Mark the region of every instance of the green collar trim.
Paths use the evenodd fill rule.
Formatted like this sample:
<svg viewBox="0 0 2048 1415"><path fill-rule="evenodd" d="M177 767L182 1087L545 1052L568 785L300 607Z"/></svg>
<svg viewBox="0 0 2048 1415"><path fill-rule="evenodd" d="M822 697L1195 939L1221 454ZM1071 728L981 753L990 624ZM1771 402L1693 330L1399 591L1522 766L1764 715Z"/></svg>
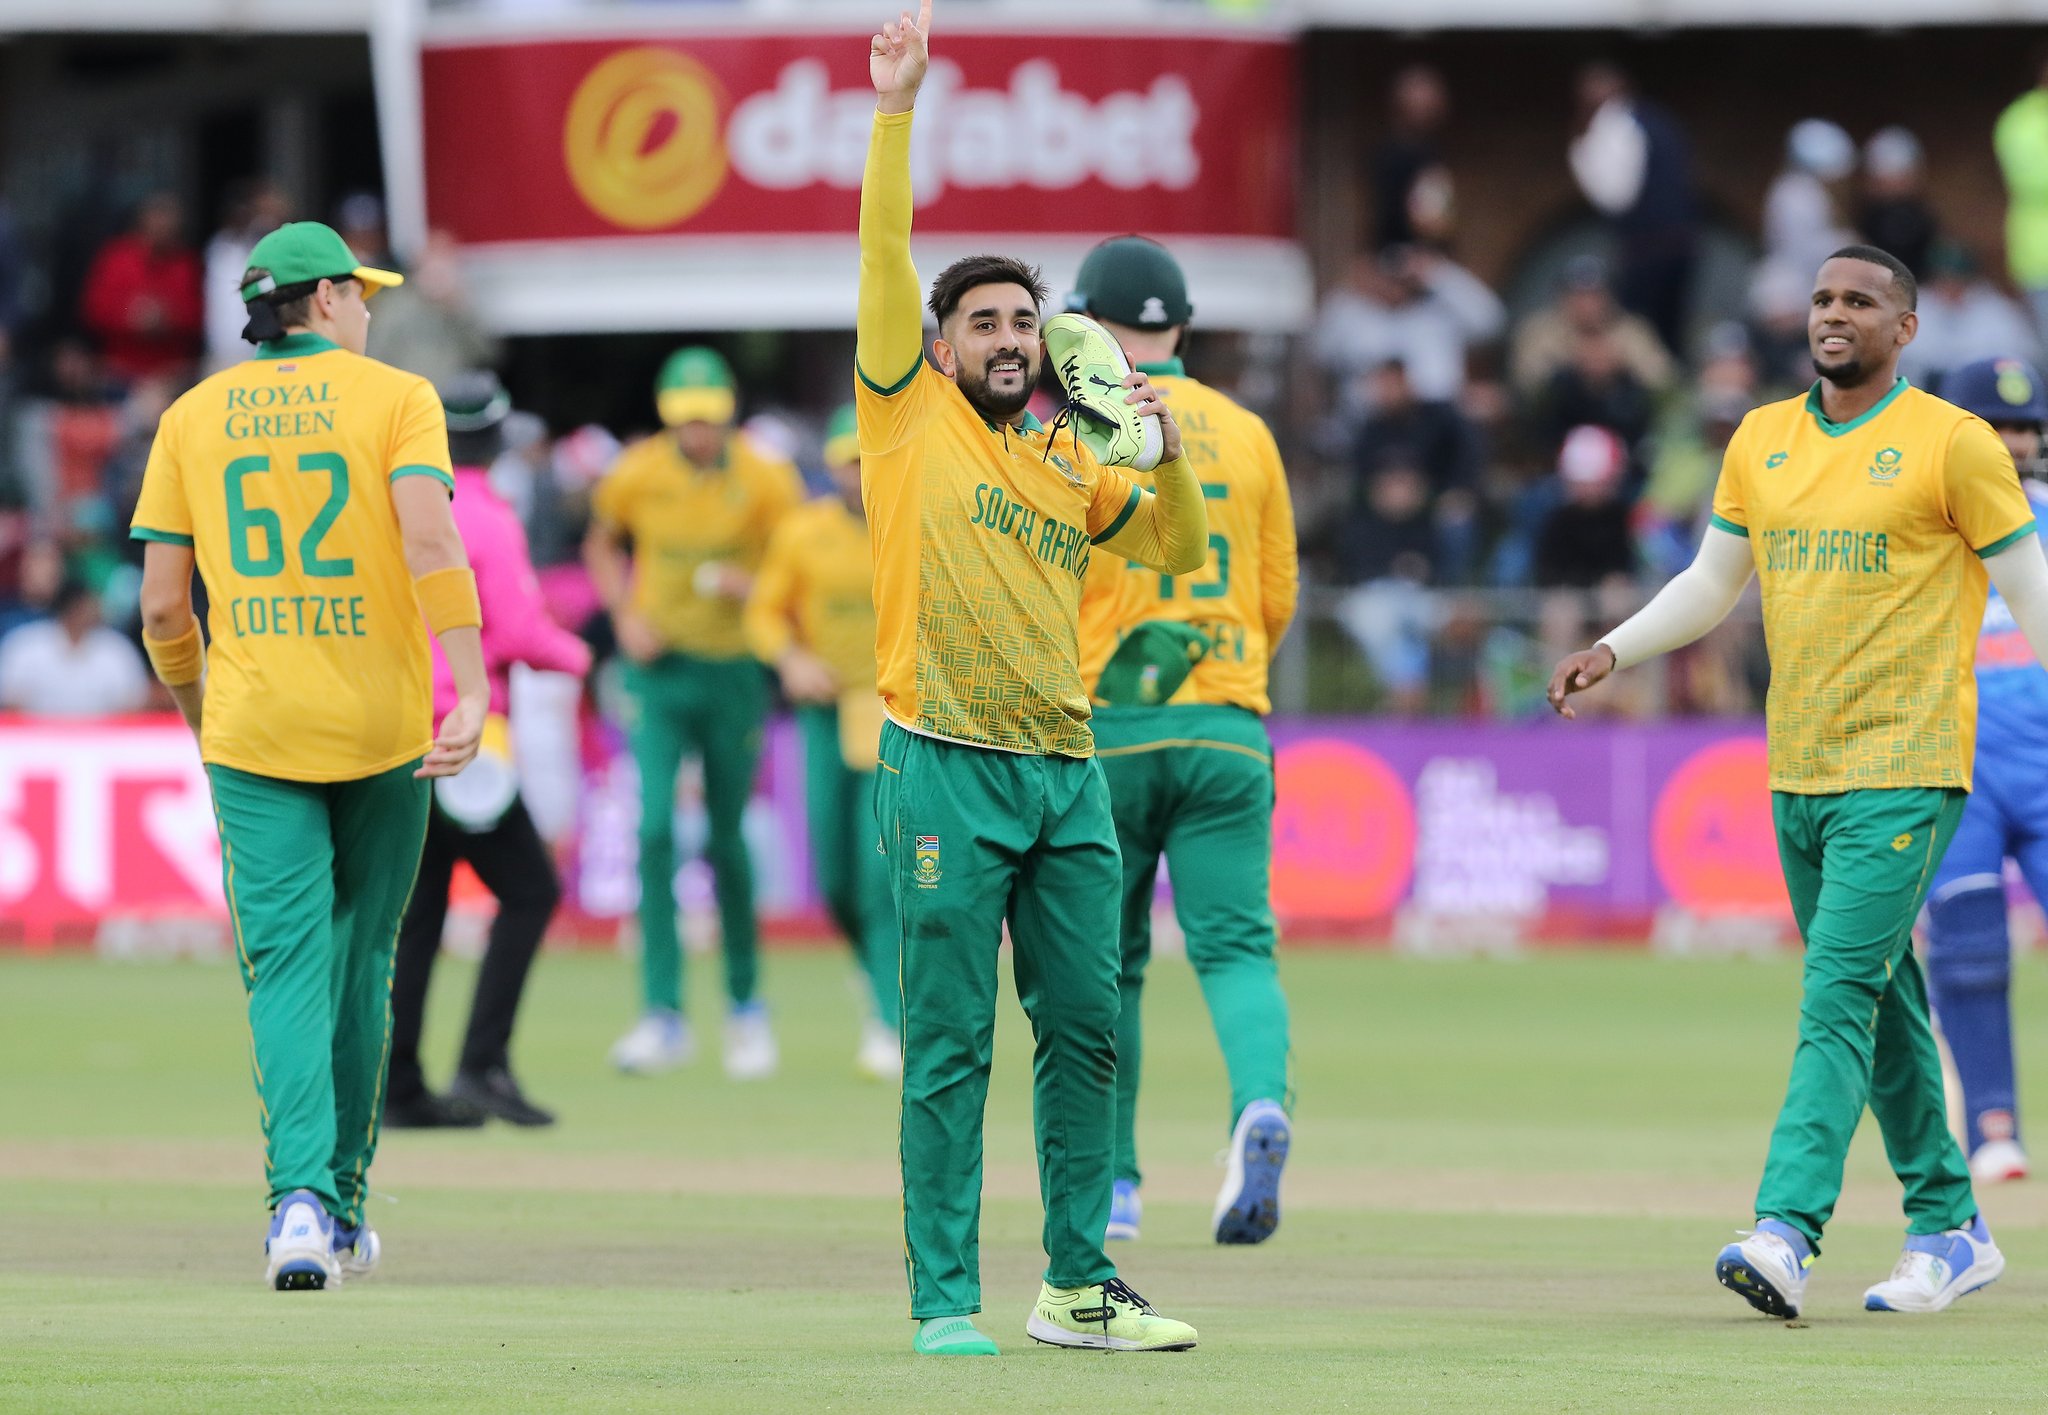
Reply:
<svg viewBox="0 0 2048 1415"><path fill-rule="evenodd" d="M306 356L338 349L340 345L312 331L285 335L284 337L259 344L254 358L270 360Z"/></svg>
<svg viewBox="0 0 2048 1415"><path fill-rule="evenodd" d="M1026 408L1020 425L1021 431L1036 433L1044 432L1044 425ZM999 430L998 425L984 417L983 421L989 432L995 433Z"/></svg>
<svg viewBox="0 0 2048 1415"><path fill-rule="evenodd" d="M1806 402L1806 408L1822 432L1831 437L1840 437L1868 423L1888 408L1910 384L1904 376L1899 376L1890 390L1877 403L1860 415L1845 422L1838 423L1825 416L1821 395L1821 382L1817 379L1810 389Z"/></svg>
<svg viewBox="0 0 2048 1415"><path fill-rule="evenodd" d="M1158 376L1162 375L1180 377L1186 377L1183 361L1177 356L1159 362L1143 363L1136 366L1138 371L1148 376Z"/></svg>

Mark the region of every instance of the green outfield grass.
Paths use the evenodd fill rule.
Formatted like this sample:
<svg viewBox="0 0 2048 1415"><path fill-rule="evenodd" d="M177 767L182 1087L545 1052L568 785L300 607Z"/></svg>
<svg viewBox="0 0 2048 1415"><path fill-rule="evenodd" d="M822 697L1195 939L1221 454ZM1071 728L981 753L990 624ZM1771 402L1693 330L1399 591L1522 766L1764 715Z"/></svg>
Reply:
<svg viewBox="0 0 2048 1415"><path fill-rule="evenodd" d="M1863 1134L1802 1327L1759 1318L1711 1282L1711 1259L1747 1211L1792 1040L1796 964L1583 954L1522 961L1426 962L1319 952L1288 957L1301 1093L1285 1226L1261 1249L1217 1250L1205 1237L1226 1118L1220 1069L1192 979L1178 959L1157 964L1148 1015L1145 1238L1115 1252L1133 1286L1201 1329L1201 1348L1183 1355L1109 1357L1037 1348L1021 1334L1041 1260L1029 1137L1028 1031L1006 999L990 1118L983 1277L1001 1361L924 1361L909 1355L894 1170L894 1096L854 1078L855 1017L842 954L777 953L766 976L785 1051L779 1080L737 1089L718 1073L713 990L698 988L709 1060L671 1077L628 1081L604 1069L605 1048L631 1016L627 967L611 956L546 956L531 990L518 1059L531 1091L565 1116L555 1131L388 1136L374 1175L385 1270L334 1294L278 1295L262 1288L260 1159L237 977L229 965L0 958L0 1410L344 1409L1069 1411L2025 1409L2048 1403L2048 1179L1991 1192L1985 1202L2012 1264L2006 1280L1936 1319L1862 1314L1861 1289L1889 1270L1900 1232L1896 1196L1873 1133ZM2030 958L2019 975L2025 1095L2048 1097L2048 965ZM429 1043L446 1066L471 969L450 961L439 976Z"/></svg>

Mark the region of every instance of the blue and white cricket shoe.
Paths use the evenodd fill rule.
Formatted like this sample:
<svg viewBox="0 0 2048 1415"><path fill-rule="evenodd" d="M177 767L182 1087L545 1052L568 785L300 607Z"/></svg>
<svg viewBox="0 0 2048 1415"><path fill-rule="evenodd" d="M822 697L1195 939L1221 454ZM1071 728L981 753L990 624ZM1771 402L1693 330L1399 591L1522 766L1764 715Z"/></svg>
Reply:
<svg viewBox="0 0 2048 1415"><path fill-rule="evenodd" d="M696 1045L690 1026L678 1013L658 1009L649 1011L611 1048L610 1061L615 1068L627 1074L644 1075L665 1071L690 1063L696 1056Z"/></svg>
<svg viewBox="0 0 2048 1415"><path fill-rule="evenodd" d="M1775 1220L1764 1220L1758 1230L1723 1248L1716 1259L1715 1278L1761 1313L1774 1317L1797 1318L1814 1255L1802 1235Z"/></svg>
<svg viewBox="0 0 2048 1415"><path fill-rule="evenodd" d="M1132 1180L1119 1179L1114 1181L1112 1203L1105 1237L1112 1241L1132 1241L1138 1239L1142 1210L1142 1203L1138 1184Z"/></svg>
<svg viewBox="0 0 2048 1415"><path fill-rule="evenodd" d="M1865 1310L1921 1313L1942 1311L1958 1298L1990 1284L2003 1274L2005 1262L1980 1212L1967 1227L1924 1236L1908 1236L1901 1256L1890 1277L1866 1290Z"/></svg>
<svg viewBox="0 0 2048 1415"><path fill-rule="evenodd" d="M311 1191L302 1189L286 1194L275 1210L266 1241L267 1281L276 1291L321 1290L341 1280L341 1266L335 1248L335 1226L321 1199Z"/></svg>
<svg viewBox="0 0 2048 1415"><path fill-rule="evenodd" d="M375 1230L366 1222L350 1229L336 1222L334 1226L333 1251L342 1279L358 1279L370 1275L376 1268L381 1256L381 1242Z"/></svg>
<svg viewBox="0 0 2048 1415"><path fill-rule="evenodd" d="M1280 1223L1279 1189L1291 1142L1291 1125L1283 1108L1272 1100L1256 1100L1242 1111L1232 1136L1226 1176L1213 1216L1213 1235L1218 1244L1258 1244L1271 1236Z"/></svg>

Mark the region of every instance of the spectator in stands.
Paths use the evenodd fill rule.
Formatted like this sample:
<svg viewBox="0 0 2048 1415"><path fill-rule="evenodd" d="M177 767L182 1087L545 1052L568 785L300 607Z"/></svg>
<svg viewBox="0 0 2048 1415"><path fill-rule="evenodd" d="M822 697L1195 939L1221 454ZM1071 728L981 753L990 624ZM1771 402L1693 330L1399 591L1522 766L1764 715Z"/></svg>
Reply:
<svg viewBox="0 0 2048 1415"><path fill-rule="evenodd" d="M1424 479L1425 505L1435 529L1430 557L1440 580L1459 583L1468 577L1477 547L1477 492L1484 452L1480 434L1453 403L1417 401L1404 364L1389 359L1370 375L1370 407L1353 451L1355 494L1360 500L1386 467L1402 467L1418 471Z"/></svg>
<svg viewBox="0 0 2048 1415"><path fill-rule="evenodd" d="M1506 315L1499 298L1475 275L1439 253L1408 245L1356 261L1350 281L1326 295L1313 335L1314 356L1335 377L1340 411L1353 424L1369 410L1369 375L1391 359L1403 362L1416 397L1427 402L1455 402L1465 384L1467 351L1500 335Z"/></svg>
<svg viewBox="0 0 2048 1415"><path fill-rule="evenodd" d="M1659 436L1635 519L1635 536L1640 557L1656 579L1665 579L1689 565L1699 544L1726 449L1739 423L1756 404L1753 391L1743 391L1728 383L1708 385L1705 380L1696 406Z"/></svg>
<svg viewBox="0 0 2048 1415"><path fill-rule="evenodd" d="M1532 426L1543 446L1560 447L1572 429L1589 423L1612 431L1631 451L1648 434L1657 409L1654 392L1635 373L1624 357L1621 334L1615 327L1596 327L1572 330L1565 363L1553 373L1531 403Z"/></svg>
<svg viewBox="0 0 2048 1415"><path fill-rule="evenodd" d="M1373 202L1373 229L1370 249L1375 252L1416 244L1447 248L1450 235L1453 187L1437 141L1449 115L1449 97L1440 72L1426 64L1409 65L1395 76L1390 95L1390 132L1370 154L1367 183Z"/></svg>
<svg viewBox="0 0 2048 1415"><path fill-rule="evenodd" d="M1538 533L1535 552L1535 581L1539 588L1593 588L1613 579L1633 576L1637 563L1630 527L1630 507L1623 493L1630 457L1620 439L1607 428L1588 425L1575 428L1565 437L1557 462L1557 500Z"/></svg>
<svg viewBox="0 0 2048 1415"><path fill-rule="evenodd" d="M2040 344L2026 311L1984 277L1971 253L1957 242L1938 240L1929 258L1928 278L1919 291L1919 332L1900 359L1900 371L1917 385L1929 388L1942 373L1980 359L2012 356L2040 362Z"/></svg>
<svg viewBox="0 0 2048 1415"><path fill-rule="evenodd" d="M44 396L24 401L18 416L20 472L28 504L50 525L68 522L74 504L103 495L106 463L121 437L119 410L123 391L107 377L98 358L84 341L74 337L61 340L52 351L49 368L50 386Z"/></svg>
<svg viewBox="0 0 2048 1415"><path fill-rule="evenodd" d="M107 371L121 381L161 374L183 375L189 371L198 353L202 330L201 273L198 257L182 240L183 211L176 197L165 191L144 198L129 231L108 241L96 255L79 298L83 324L99 341Z"/></svg>
<svg viewBox="0 0 2048 1415"><path fill-rule="evenodd" d="M1833 252L1856 239L1847 222L1844 204L1845 183L1855 171L1857 151L1853 138L1838 125L1825 119L1811 118L1795 123L1786 136L1784 164L1766 192L1763 215L1765 260L1810 277Z"/></svg>
<svg viewBox="0 0 2048 1415"><path fill-rule="evenodd" d="M404 284L387 292L379 299L370 332L369 355L442 385L466 370L495 367L501 355L500 343L479 324L466 295L459 266L459 251L455 238L443 231L431 232Z"/></svg>
<svg viewBox="0 0 2048 1415"><path fill-rule="evenodd" d="M375 268L395 270L401 269L389 250L383 200L373 192L359 191L344 196L337 206L335 228L361 263Z"/></svg>
<svg viewBox="0 0 2048 1415"><path fill-rule="evenodd" d="M1524 320L1513 339L1510 363L1511 380L1517 392L1526 399L1539 397L1557 373L1571 364L1580 341L1587 336L1605 334L1622 362L1640 385L1659 394L1669 387L1674 374L1673 360L1648 321L1621 308L1613 294L1605 263L1595 256L1583 255L1566 264L1557 300Z"/></svg>
<svg viewBox="0 0 2048 1415"><path fill-rule="evenodd" d="M48 717L86 717L138 711L148 702L150 677L138 650L125 636L103 625L98 597L80 581L71 580L58 587L49 617L22 624L0 640L0 708Z"/></svg>
<svg viewBox="0 0 2048 1415"><path fill-rule="evenodd" d="M2000 116L1994 129L1993 144L2008 193L2006 245L2010 275L2029 300L2034 324L2043 339L2048 339L2048 48L2036 56L2036 85L2011 103Z"/></svg>
<svg viewBox="0 0 2048 1415"><path fill-rule="evenodd" d="M1624 307L1648 319L1668 349L1682 349L1690 306L1699 225L1690 143L1675 118L1660 106L1636 96L1626 75L1611 64L1595 63L1581 70L1575 87L1580 126L1568 152L1572 172L1587 200L1606 218L1619 251L1618 297Z"/></svg>
<svg viewBox="0 0 2048 1415"><path fill-rule="evenodd" d="M1814 272L1799 272L1782 265L1764 262L1754 271L1749 296L1752 319L1749 332L1754 357L1764 397L1782 397L1810 386L1816 378L1807 331L1807 317Z"/></svg>
<svg viewBox="0 0 2048 1415"><path fill-rule="evenodd" d="M1372 470L1357 493L1340 532L1340 576L1354 587L1337 605L1337 619L1362 650L1386 696L1386 709L1405 716L1423 711L1426 699L1435 608L1427 588L1433 578L1437 532L1432 520L1428 478L1412 461L1397 459Z"/></svg>
<svg viewBox="0 0 2048 1415"><path fill-rule="evenodd" d="M50 617L58 592L66 578L62 549L53 538L30 536L17 558L13 583L8 592L0 596L0 641L17 626Z"/></svg>
<svg viewBox="0 0 2048 1415"><path fill-rule="evenodd" d="M1879 130L1865 145L1863 160L1863 194L1855 222L1863 240L1897 256L1919 278L1926 279L1931 246L1938 233L1938 221L1924 191L1924 159L1921 144L1911 131L1895 124Z"/></svg>
<svg viewBox="0 0 2048 1415"><path fill-rule="evenodd" d="M206 246L204 257L205 369L209 373L242 361L250 352L250 345L243 340L242 331L248 321L248 310L240 294L241 279L248 266L248 257L256 241L288 220L289 205L281 188L267 180L251 178L237 182L230 188L221 225Z"/></svg>

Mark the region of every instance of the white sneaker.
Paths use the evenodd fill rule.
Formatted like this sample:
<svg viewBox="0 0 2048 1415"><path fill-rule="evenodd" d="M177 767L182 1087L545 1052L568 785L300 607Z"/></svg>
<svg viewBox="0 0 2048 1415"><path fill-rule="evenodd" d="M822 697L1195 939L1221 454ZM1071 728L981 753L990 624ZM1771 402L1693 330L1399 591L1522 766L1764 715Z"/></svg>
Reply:
<svg viewBox="0 0 2048 1415"><path fill-rule="evenodd" d="M319 1197L308 1189L292 1191L281 1200L273 1216L265 1246L267 1261L266 1283L277 1291L320 1290L341 1281L341 1266L334 1251L334 1222Z"/></svg>
<svg viewBox="0 0 2048 1415"><path fill-rule="evenodd" d="M354 1229L343 1228L338 1222L334 1225L333 1252L343 1279L356 1279L368 1276L376 1269L381 1256L381 1242L375 1230L366 1222Z"/></svg>
<svg viewBox="0 0 2048 1415"><path fill-rule="evenodd" d="M632 1074L652 1074L688 1064L695 1059L696 1047L689 1024L678 1014L665 1011L649 1011L610 1051L610 1063L620 1071Z"/></svg>
<svg viewBox="0 0 2048 1415"><path fill-rule="evenodd" d="M897 1033L878 1020L870 1018L863 1026L862 1037L856 1059L856 1067L861 1075L877 1082L893 1082L900 1079L902 1072L902 1057Z"/></svg>
<svg viewBox="0 0 2048 1415"><path fill-rule="evenodd" d="M1993 1140L1982 1145L1970 1156L1969 1163L1972 1178L1977 1184L1992 1184L2023 1179L2029 1174L2028 1158L2016 1140Z"/></svg>
<svg viewBox="0 0 2048 1415"><path fill-rule="evenodd" d="M724 1042L724 1064L728 1078L739 1081L763 1080L773 1076L779 1067L779 1052L765 1005L756 1001L734 1007L727 1018Z"/></svg>
<svg viewBox="0 0 2048 1415"><path fill-rule="evenodd" d="M1811 1259L1804 1262L1787 1238L1771 1232L1753 1232L1720 1251L1715 1266L1716 1279L1761 1312L1774 1317L1793 1318L1800 1314Z"/></svg>
<svg viewBox="0 0 2048 1415"><path fill-rule="evenodd" d="M1966 1227L1928 1236L1910 1236L1890 1278L1866 1290L1865 1310L1921 1313L1942 1311L1957 1299L1996 1280L2004 1272L2005 1260L1991 1237L1981 1213Z"/></svg>
<svg viewBox="0 0 2048 1415"><path fill-rule="evenodd" d="M1212 1235L1218 1244L1257 1244L1271 1236L1280 1223L1280 1183L1291 1145L1291 1126L1285 1111L1276 1101L1261 1099L1248 1103L1235 1126L1228 1155L1226 1177L1212 1214Z"/></svg>

